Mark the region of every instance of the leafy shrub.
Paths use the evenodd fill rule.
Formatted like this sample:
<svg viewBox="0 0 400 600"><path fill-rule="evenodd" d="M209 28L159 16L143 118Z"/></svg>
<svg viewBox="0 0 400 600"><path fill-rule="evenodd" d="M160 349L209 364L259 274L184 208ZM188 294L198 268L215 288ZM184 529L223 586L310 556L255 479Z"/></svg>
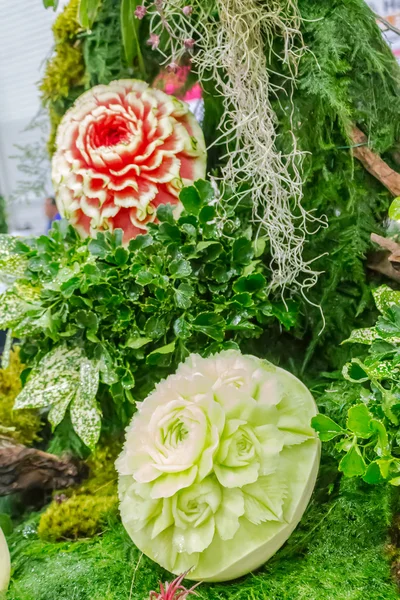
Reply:
<svg viewBox="0 0 400 600"><path fill-rule="evenodd" d="M15 260L15 252L26 265L26 272L2 298L0 304L0 326L12 328L15 334L23 339L22 356L31 370L23 374L28 383L16 403L20 407L42 407L53 405L49 418L54 426L61 422L70 403L74 427L88 446L94 445L98 437L100 424L95 398L99 382L105 421L126 424L136 400L144 398L157 381L172 371L193 351L205 355L229 348L238 348L243 340L259 336L268 324L279 321L288 329L294 324L296 315L293 306L270 301L267 281L268 269L261 259L266 240L255 241L248 205L228 206L224 225L216 218L218 203L210 183L199 181L194 186L183 190L180 196L186 211L176 222L169 204L158 209L159 224L150 226L148 234L136 237L126 248L122 244L122 231L99 233L95 239L82 240L73 228L65 222L56 223L50 235L15 243L14 251L7 250L7 261ZM87 382L88 371L80 372L83 361L91 372L91 385ZM91 433L82 431L82 422L93 424Z"/></svg>
<svg viewBox="0 0 400 600"><path fill-rule="evenodd" d="M323 441L328 442L335 439L337 444L330 446L334 453L340 457L339 470L349 477L360 477L368 483L375 484L388 480L392 485L400 486L400 434L399 430L400 418L400 292L391 290L388 286L382 286L374 291L374 300L381 314L375 327L353 331L347 342L370 345L369 354L363 361L356 357L343 368L344 378L355 384L359 384L359 392L350 404L346 413L335 421L322 413L313 419L313 424Z"/></svg>

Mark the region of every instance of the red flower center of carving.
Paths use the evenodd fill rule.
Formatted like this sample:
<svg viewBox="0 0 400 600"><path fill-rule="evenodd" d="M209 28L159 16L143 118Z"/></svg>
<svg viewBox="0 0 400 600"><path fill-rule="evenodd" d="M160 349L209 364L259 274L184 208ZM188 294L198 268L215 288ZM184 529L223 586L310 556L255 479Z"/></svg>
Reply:
<svg viewBox="0 0 400 600"><path fill-rule="evenodd" d="M111 147L119 144L128 143L131 133L125 120L121 117L107 115L102 119L95 121L92 125L90 133L90 140L92 147L96 148L103 147Z"/></svg>

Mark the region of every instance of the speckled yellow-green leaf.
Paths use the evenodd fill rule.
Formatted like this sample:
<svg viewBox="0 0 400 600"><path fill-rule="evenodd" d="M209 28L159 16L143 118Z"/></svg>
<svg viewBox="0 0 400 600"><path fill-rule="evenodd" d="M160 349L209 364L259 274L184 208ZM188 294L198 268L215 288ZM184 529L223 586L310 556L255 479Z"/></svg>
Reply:
<svg viewBox="0 0 400 600"><path fill-rule="evenodd" d="M17 237L4 234L0 234L0 277L3 278L13 277L15 278L22 277L25 271L27 264L27 260L23 255L16 253L16 245L18 241Z"/></svg>
<svg viewBox="0 0 400 600"><path fill-rule="evenodd" d="M81 361L80 368L80 377L78 390L72 403L70 411L71 417L71 421L75 430L84 443L92 450L97 443L101 432L101 413L97 405L96 398L99 382L99 368L98 364L85 358Z"/></svg>
<svg viewBox="0 0 400 600"><path fill-rule="evenodd" d="M30 283L17 281L0 296L0 329L4 329L13 328L21 320L22 320L27 311L32 309L39 298L41 290L28 284Z"/></svg>
<svg viewBox="0 0 400 600"><path fill-rule="evenodd" d="M54 427L61 422L70 403L76 395L79 385L79 374L80 364L83 357L82 351L78 348L70 349L63 345L58 346L45 356L29 377L25 386L16 399L14 409L27 408L40 408L51 406L49 420Z"/></svg>
<svg viewBox="0 0 400 600"><path fill-rule="evenodd" d="M400 291L396 291L392 289L386 285L382 285L373 291L373 294L376 306L381 313L384 314L395 304L400 306Z"/></svg>

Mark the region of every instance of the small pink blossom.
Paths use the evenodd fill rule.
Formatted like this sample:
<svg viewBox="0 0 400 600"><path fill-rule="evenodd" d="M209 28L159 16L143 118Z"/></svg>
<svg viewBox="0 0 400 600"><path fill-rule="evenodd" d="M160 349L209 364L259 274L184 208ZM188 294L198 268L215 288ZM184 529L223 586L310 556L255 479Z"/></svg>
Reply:
<svg viewBox="0 0 400 600"><path fill-rule="evenodd" d="M195 44L195 40L192 38L187 38L189 39L185 39L184 42L185 48L190 49L192 49L193 48Z"/></svg>
<svg viewBox="0 0 400 600"><path fill-rule="evenodd" d="M182 10L185 16L189 16L191 15L193 11L193 7L189 5L188 5L184 7L183 8Z"/></svg>
<svg viewBox="0 0 400 600"><path fill-rule="evenodd" d="M148 45L151 45L152 49L152 50L156 50L158 48L160 41L160 36L156 34L152 33L150 36L149 40L147 42Z"/></svg>
<svg viewBox="0 0 400 600"><path fill-rule="evenodd" d="M167 69L171 72L176 73L179 69L179 65L175 62L171 62L168 66Z"/></svg>
<svg viewBox="0 0 400 600"><path fill-rule="evenodd" d="M140 5L135 9L134 14L139 20L143 19L147 12L147 8L143 5Z"/></svg>
<svg viewBox="0 0 400 600"><path fill-rule="evenodd" d="M150 596L149 600L185 600L190 595L197 595L194 591L199 584L199 583L195 585L188 590L182 585L182 581L189 572L186 572L180 576L170 583L160 584L160 593L154 592L155 591L150 592Z"/></svg>

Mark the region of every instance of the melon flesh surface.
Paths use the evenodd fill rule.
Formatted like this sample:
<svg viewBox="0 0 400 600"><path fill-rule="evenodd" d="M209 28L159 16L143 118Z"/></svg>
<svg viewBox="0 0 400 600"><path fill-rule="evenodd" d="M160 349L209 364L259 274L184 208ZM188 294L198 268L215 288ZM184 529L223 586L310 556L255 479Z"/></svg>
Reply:
<svg viewBox="0 0 400 600"><path fill-rule="evenodd" d="M9 551L5 537L1 528L0 529L0 593L4 592L7 590L10 578L11 567Z"/></svg>

